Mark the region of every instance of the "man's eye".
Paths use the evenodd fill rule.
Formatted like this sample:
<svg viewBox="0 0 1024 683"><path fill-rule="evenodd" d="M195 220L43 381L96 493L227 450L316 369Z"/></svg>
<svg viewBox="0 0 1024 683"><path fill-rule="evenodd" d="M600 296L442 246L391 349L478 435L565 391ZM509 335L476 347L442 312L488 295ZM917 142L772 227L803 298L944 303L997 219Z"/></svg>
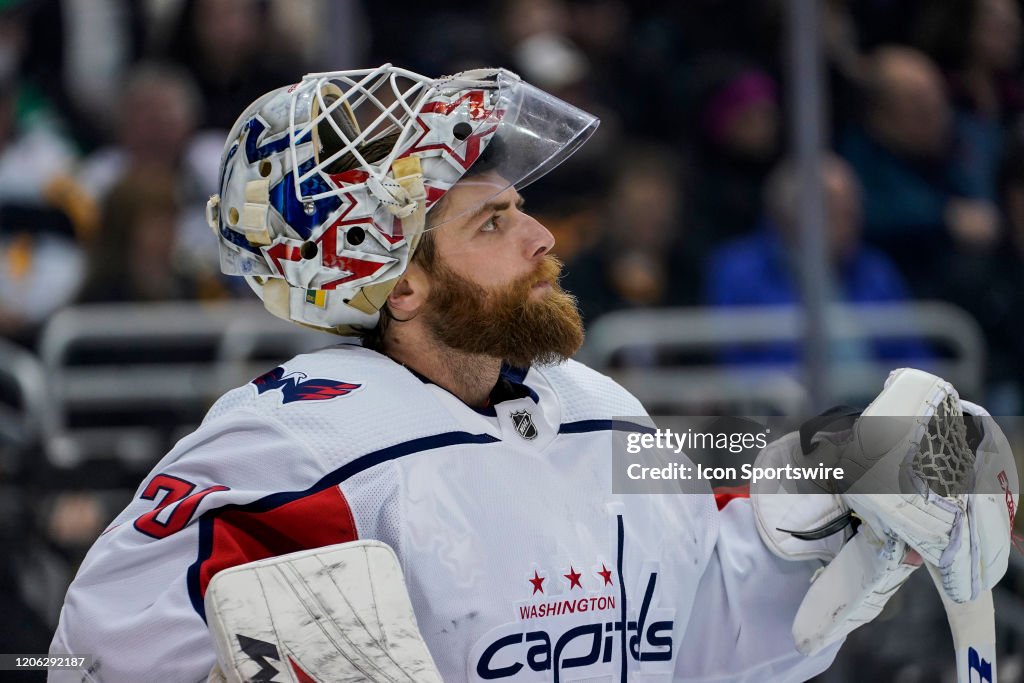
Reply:
<svg viewBox="0 0 1024 683"><path fill-rule="evenodd" d="M480 231L485 232L489 232L497 230L497 216L493 216L489 219L481 226Z"/></svg>

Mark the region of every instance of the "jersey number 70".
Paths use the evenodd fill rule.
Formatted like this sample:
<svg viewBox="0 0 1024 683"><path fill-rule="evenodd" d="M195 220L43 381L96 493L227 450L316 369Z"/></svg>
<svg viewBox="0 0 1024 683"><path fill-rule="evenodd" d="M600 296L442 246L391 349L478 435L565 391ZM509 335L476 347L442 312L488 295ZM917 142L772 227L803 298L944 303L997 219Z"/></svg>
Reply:
<svg viewBox="0 0 1024 683"><path fill-rule="evenodd" d="M138 517L134 522L134 527L142 533L156 539L162 539L183 529L192 518L198 505L206 495L219 491L227 491L229 487L218 485L208 487L194 493L195 484L170 475L160 474L153 477L140 496L143 500L155 500L161 491L166 492L156 508ZM160 517L165 508L176 505L162 522Z"/></svg>

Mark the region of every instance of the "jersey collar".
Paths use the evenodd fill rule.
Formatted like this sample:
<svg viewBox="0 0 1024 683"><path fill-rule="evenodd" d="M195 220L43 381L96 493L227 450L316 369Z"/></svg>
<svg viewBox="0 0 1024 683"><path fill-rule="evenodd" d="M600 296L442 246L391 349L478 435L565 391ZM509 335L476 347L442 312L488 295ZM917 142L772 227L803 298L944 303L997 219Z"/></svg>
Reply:
<svg viewBox="0 0 1024 683"><path fill-rule="evenodd" d="M530 397L534 404L539 404L539 396L532 388L525 384L525 378L530 368L518 368L503 362L500 370L498 379L488 398L487 406L481 407L466 406L478 413L492 417L496 416L495 406L507 401ZM407 370L424 383L439 386L432 379L409 367L405 366Z"/></svg>

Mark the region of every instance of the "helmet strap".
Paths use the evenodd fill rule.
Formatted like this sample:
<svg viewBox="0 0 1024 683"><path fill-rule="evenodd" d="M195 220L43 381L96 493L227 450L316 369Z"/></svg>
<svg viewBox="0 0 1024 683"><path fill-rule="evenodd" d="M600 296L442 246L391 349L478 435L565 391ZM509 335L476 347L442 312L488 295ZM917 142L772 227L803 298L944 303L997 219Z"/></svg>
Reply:
<svg viewBox="0 0 1024 683"><path fill-rule="evenodd" d="M392 175L411 200L415 202L415 209L408 215L400 219L402 231L409 243L409 260L411 261L422 235L425 223L426 209L426 195L423 183L422 167L418 156L409 156L395 161L392 166ZM349 301L348 305L366 314L376 313L384 306L391 292L397 284L401 276L389 280L362 287L357 295Z"/></svg>

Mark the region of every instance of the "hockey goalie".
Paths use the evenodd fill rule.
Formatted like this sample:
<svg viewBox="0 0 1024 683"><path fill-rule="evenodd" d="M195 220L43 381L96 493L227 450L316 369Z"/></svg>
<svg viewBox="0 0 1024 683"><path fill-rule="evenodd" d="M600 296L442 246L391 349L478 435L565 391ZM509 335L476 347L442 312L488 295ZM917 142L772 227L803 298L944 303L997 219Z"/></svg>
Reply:
<svg viewBox="0 0 1024 683"><path fill-rule="evenodd" d="M257 100L239 117L223 149L219 192L207 205L224 272L244 277L272 315L360 340L299 356L219 398L200 427L164 456L86 557L68 593L50 651L93 655L88 670L51 672L51 679L116 682L226 681L803 681L828 668L847 632L873 618L912 571L926 564L952 604L978 604L1006 570L1018 479L996 429L981 430L974 439L930 440L928 422L939 412L964 419L985 416L940 379L911 369L895 372L867 414L912 416L904 433L866 434L854 424L841 438L863 446L858 465L893 491L763 492L717 500L710 490L686 495L615 495L610 482L613 417L646 415L640 403L611 380L570 359L584 337L574 299L561 289L551 233L525 211L521 191L582 146L599 124L595 118L498 68L433 79L387 65L374 69L313 74ZM777 441L760 454L765 463L797 462L806 455L796 435ZM967 487L941 488L928 477L941 469Z"/></svg>

